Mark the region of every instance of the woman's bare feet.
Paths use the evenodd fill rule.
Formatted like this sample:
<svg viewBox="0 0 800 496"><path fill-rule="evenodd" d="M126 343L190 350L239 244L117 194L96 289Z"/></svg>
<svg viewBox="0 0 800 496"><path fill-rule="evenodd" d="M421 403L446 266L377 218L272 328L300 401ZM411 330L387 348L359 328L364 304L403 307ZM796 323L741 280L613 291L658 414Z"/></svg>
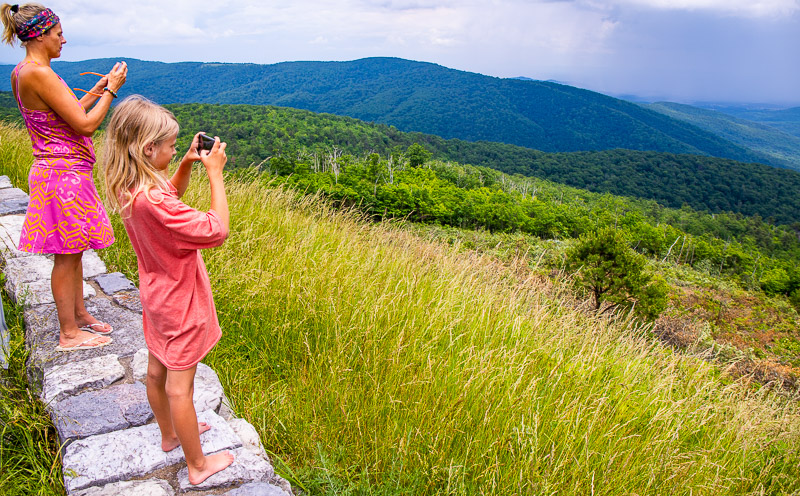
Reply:
<svg viewBox="0 0 800 496"><path fill-rule="evenodd" d="M180 446L180 442L176 435L173 439L162 439L162 449L165 453L171 451ZM199 435L211 429L211 426L204 422L198 422Z"/></svg>
<svg viewBox="0 0 800 496"><path fill-rule="evenodd" d="M188 466L188 479L191 485L196 485L200 484L212 475L223 470L232 464L234 460L233 454L228 451L225 451L211 455L204 456L204 467L198 470Z"/></svg>

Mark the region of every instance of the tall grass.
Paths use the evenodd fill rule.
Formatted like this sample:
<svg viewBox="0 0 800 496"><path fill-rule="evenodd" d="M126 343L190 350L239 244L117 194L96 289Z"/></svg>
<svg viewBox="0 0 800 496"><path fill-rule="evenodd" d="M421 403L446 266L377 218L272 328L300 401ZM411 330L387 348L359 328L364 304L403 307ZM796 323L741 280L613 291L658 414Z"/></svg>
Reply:
<svg viewBox="0 0 800 496"><path fill-rule="evenodd" d="M701 361L664 350L641 329L622 318L601 321L576 311L555 285L530 277L524 263L501 264L492 258L460 253L454 248L422 241L408 232L363 222L355 214L331 210L315 199L265 187L256 178L238 178L227 183L232 217L232 233L224 247L205 252L224 337L206 361L218 372L237 412L255 425L283 475L313 494L787 494L800 490L799 463L800 420L796 404L765 391L722 380L718 371ZM118 219L114 219L118 243L101 253L111 268L135 276L135 258ZM208 208L207 181L199 170L184 200L199 208Z"/></svg>
<svg viewBox="0 0 800 496"><path fill-rule="evenodd" d="M12 305L3 293L3 303L10 336L9 367L7 371L0 370L0 494L10 496L49 495L64 494L60 457L58 456L59 440L45 407L34 394L28 384L25 366L28 354L25 349L22 308Z"/></svg>

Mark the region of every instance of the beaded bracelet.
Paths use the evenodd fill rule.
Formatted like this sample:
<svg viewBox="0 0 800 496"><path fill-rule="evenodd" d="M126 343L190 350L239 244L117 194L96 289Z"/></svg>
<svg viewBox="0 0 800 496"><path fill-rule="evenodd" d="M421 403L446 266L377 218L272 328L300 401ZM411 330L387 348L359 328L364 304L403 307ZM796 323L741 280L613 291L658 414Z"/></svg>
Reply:
<svg viewBox="0 0 800 496"><path fill-rule="evenodd" d="M113 98L117 98L118 96L116 92L108 87L104 87L103 91L105 92L106 91L110 93L113 97Z"/></svg>

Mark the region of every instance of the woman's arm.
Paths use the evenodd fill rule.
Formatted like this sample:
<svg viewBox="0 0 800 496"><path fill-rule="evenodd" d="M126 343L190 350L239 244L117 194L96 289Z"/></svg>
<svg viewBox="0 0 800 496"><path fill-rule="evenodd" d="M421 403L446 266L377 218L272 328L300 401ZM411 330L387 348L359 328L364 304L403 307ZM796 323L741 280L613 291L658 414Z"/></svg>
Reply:
<svg viewBox="0 0 800 496"><path fill-rule="evenodd" d="M55 73L48 67L34 66L24 73L25 82L24 86L31 89L41 102L59 115L78 133L85 136L91 136L102 123L110 107L114 96L108 91L104 91L103 96L99 98L96 105L88 112L81 107ZM115 92L124 84L127 73L127 65L123 62L116 64L108 76L107 86Z"/></svg>

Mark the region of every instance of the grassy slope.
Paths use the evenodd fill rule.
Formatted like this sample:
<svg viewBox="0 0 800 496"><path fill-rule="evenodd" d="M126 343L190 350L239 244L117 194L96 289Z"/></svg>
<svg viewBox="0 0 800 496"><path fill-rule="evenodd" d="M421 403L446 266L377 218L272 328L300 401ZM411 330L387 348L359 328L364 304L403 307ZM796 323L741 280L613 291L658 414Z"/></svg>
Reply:
<svg viewBox="0 0 800 496"><path fill-rule="evenodd" d="M660 102L646 105L646 107L677 119L690 123L740 145L774 157L778 161L785 161L787 166L800 171L800 138L779 130L771 126L738 118L719 112L686 105L668 102Z"/></svg>
<svg viewBox="0 0 800 496"><path fill-rule="evenodd" d="M368 225L348 214L331 211L313 200L269 189L255 181L241 180L228 184L233 226L230 238L222 248L204 252L225 336L207 360L219 373L236 410L256 426L267 448L281 459L282 472L314 494L716 494L787 494L800 489L797 473L800 420L795 403L721 380L713 368L697 360L667 352L625 321L600 321L582 314L558 288L531 276L524 264L500 265L492 258L466 254L388 227ZM114 219L118 242L101 254L110 267L135 278L135 258L118 219ZM18 184L29 158L6 153L9 136L24 151L25 134L2 126L4 145L0 158L0 169ZM204 174L197 172L184 200L205 209L209 202Z"/></svg>

